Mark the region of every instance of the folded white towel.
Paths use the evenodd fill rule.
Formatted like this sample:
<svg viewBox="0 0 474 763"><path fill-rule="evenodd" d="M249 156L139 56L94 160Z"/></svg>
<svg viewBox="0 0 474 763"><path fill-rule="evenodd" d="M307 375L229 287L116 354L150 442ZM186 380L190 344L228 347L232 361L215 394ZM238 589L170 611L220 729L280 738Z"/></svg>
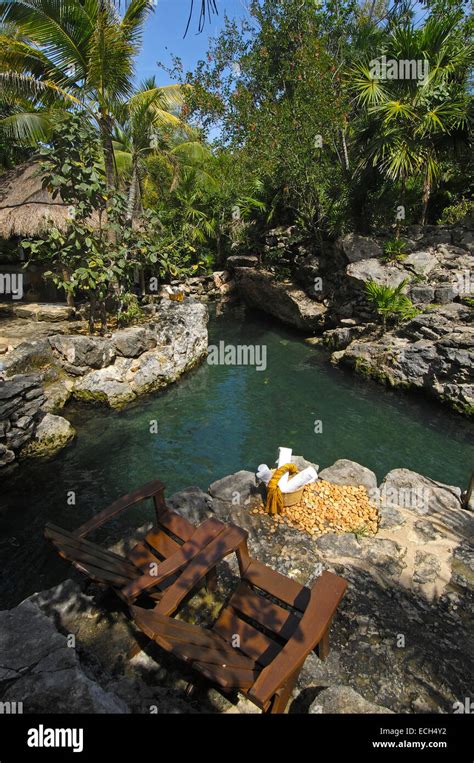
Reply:
<svg viewBox="0 0 474 763"><path fill-rule="evenodd" d="M278 452L279 450L277 462L278 468L286 464L291 462L292 454L292 449L284 447L279 447Z"/></svg>
<svg viewBox="0 0 474 763"><path fill-rule="evenodd" d="M311 465L289 479L285 487L285 490L282 489L282 492L286 492L290 493L298 490L306 485L311 483L317 480L318 476L316 471Z"/></svg>
<svg viewBox="0 0 474 763"><path fill-rule="evenodd" d="M272 476L272 472L266 464L262 464L258 466L258 470L256 474L257 480L263 482L267 485L270 480Z"/></svg>

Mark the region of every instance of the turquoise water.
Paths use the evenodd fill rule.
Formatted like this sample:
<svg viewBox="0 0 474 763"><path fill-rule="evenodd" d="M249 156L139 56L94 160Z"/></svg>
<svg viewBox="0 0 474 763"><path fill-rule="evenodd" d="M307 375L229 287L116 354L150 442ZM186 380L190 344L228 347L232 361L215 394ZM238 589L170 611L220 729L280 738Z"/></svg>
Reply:
<svg viewBox="0 0 474 763"><path fill-rule="evenodd" d="M321 353L294 333L263 318L238 309L210 321L210 344L255 344L267 346L267 370L258 372L253 366L212 366L205 363L166 391L145 398L120 412L94 409L69 410L68 415L78 430L77 442L51 462L24 467L2 490L0 521L0 606L15 603L31 592L54 584L66 576L68 568L42 539L42 529L47 519L71 529L120 495L156 477L166 483L168 494L192 484L206 489L213 480L240 469L254 470L262 462L273 463L278 446L285 445L324 468L340 457L355 460L374 470L380 480L392 468L406 467L447 483L466 487L473 466L472 426L467 420L420 397L394 392L330 366ZM112 534L129 522L137 526L150 513L146 506L112 523ZM68 504L68 491L75 492L75 505ZM322 433L315 433L315 421L322 422Z"/></svg>

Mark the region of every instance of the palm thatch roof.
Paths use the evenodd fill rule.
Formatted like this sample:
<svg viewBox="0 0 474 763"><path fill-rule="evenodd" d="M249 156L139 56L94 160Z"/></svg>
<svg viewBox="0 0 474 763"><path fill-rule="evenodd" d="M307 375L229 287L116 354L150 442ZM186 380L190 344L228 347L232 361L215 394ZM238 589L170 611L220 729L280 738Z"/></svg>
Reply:
<svg viewBox="0 0 474 763"><path fill-rule="evenodd" d="M33 237L40 236L50 227L55 226L62 230L66 229L71 220L71 209L69 205L65 204L58 195L54 200L48 190L42 188L42 179L37 162L31 161L16 167L4 175L0 177L0 237L6 239L14 237Z"/></svg>

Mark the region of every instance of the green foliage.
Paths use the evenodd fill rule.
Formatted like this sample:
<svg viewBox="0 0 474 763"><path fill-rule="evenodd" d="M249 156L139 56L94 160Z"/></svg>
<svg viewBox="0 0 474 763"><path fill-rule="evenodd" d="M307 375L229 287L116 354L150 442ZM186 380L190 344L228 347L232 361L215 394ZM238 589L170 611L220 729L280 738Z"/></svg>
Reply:
<svg viewBox="0 0 474 763"><path fill-rule="evenodd" d="M250 7L252 29L239 31L235 23L227 21L224 31L211 48L207 62L200 62L195 74L188 76L193 87L190 99L191 107L209 128L217 124L223 129L220 142L240 165L241 175L261 180L271 223L296 222L303 229L313 234L328 230L336 232L343 228L346 212L347 171L344 142L347 104L336 56L330 49L334 41L326 31L328 27L327 14L315 4L289 0L276 4L271 0L265 0L261 4L253 3ZM333 9L330 14L333 34L337 24L344 27L343 17ZM344 14L350 4L344 3Z"/></svg>
<svg viewBox="0 0 474 763"><path fill-rule="evenodd" d="M414 317L418 312L409 297L402 292L408 281L405 278L397 287L393 287L379 284L372 280L367 282L365 286L366 295L369 301L375 307L377 314L381 317L385 328L387 319L392 319L396 321L408 320Z"/></svg>
<svg viewBox="0 0 474 763"><path fill-rule="evenodd" d="M462 222L467 217L474 218L474 200L462 199L460 201L445 208L438 222L441 224L456 224Z"/></svg>
<svg viewBox="0 0 474 763"><path fill-rule="evenodd" d="M383 252L383 260L386 262L402 261L407 255L406 243L400 238L394 238L385 242Z"/></svg>
<svg viewBox="0 0 474 763"><path fill-rule="evenodd" d="M432 191L441 182L446 161L459 149L467 144L472 100L469 91L469 70L472 65L474 47L465 34L466 27L460 23L461 17L456 8L450 8L443 16L434 11L422 27L416 29L412 19L394 18L383 32L375 56L372 48L348 70L349 86L355 98L354 127L361 175L370 167L376 168L381 177L397 184L400 196L398 203L404 205L407 183L418 180L421 209L421 222L426 222L429 202ZM405 75L393 78L374 72L373 63L383 55L390 61L420 61L426 68L423 79L418 80Z"/></svg>
<svg viewBox="0 0 474 763"><path fill-rule="evenodd" d="M141 318L143 314L139 304L137 296L134 293L126 292L121 295L122 308L118 316L118 325L121 327L127 326Z"/></svg>
<svg viewBox="0 0 474 763"><path fill-rule="evenodd" d="M127 200L126 195L107 192L103 173L97 161L100 150L97 134L82 113L73 113L62 119L54 131L50 145L42 149L41 171L43 175L43 185L49 189L54 199L59 195L70 207L70 222L64 230L51 226L43 237L23 242L23 248L29 252L30 258L48 264L51 269L45 273L57 286L72 296L85 295L90 304L89 324L90 332L94 330L95 308L100 310L103 332L106 328L105 302L108 296L114 294L121 314L124 297L132 283L135 268L158 261L155 231L151 224L146 235L132 229L126 218Z"/></svg>

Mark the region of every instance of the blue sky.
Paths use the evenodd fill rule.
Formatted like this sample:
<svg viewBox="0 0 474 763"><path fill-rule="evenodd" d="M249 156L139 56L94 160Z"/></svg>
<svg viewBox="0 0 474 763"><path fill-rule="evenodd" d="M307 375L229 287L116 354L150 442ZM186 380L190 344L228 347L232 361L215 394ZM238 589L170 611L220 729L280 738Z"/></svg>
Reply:
<svg viewBox="0 0 474 763"><path fill-rule="evenodd" d="M218 34L223 27L224 9L229 17L244 18L248 15L246 11L246 0L218 0L219 16L211 16L211 21L207 21L204 31L200 34L196 34L198 23L198 0L194 2L195 8L194 15L187 37L183 41L183 36L189 14L190 0L157 0L157 5L146 26L142 50L137 61L137 81L155 74L159 85L168 84L170 80L168 75L155 65L158 60L170 66L171 62L170 52L182 59L185 71L192 70L199 59L204 58L207 52L209 37Z"/></svg>
<svg viewBox="0 0 474 763"><path fill-rule="evenodd" d="M157 67L156 62L159 61L171 66L171 53L178 56L182 59L185 71L192 70L199 59L205 58L208 48L209 38L218 34L223 27L225 13L231 18L243 19L250 16L247 11L248 0L217 0L219 15L213 15L206 23L205 29L201 34L197 34L200 0L194 0L194 16L189 29L187 37L183 40L190 9L190 0L156 0L156 6L146 25L142 49L137 61L136 76L138 82L155 73L158 85L170 84L170 79L167 73ZM418 2L415 19L419 21L426 11L421 12Z"/></svg>

